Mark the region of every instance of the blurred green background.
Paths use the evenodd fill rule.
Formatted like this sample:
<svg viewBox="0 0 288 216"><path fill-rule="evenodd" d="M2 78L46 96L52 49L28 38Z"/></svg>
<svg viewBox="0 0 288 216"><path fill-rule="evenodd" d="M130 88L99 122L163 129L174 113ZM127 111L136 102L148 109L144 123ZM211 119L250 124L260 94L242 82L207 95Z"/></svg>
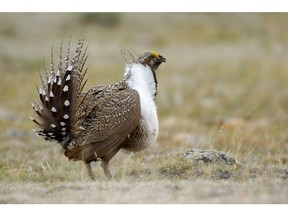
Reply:
<svg viewBox="0 0 288 216"><path fill-rule="evenodd" d="M71 36L73 50L78 39L84 37L88 48L88 81L86 88L99 84L108 84L122 79L124 68L124 61L119 51L124 48L131 48L140 53L155 50L166 58L167 62L160 67L157 73L159 83L157 100L160 123L160 133L155 151L176 151L187 147L210 148L231 152L236 158L287 167L288 137L287 129L288 123L288 36L288 14L284 13L0 13L0 169L3 174L0 179L19 175L31 167L37 169L37 162L53 155L55 160L60 157L59 148L35 136L31 129L35 127L28 117L32 115L31 100L38 97L35 85L40 81L38 72L42 70L44 57L49 64L51 48L54 47L54 56L57 60L58 50L62 40L65 48Z"/></svg>

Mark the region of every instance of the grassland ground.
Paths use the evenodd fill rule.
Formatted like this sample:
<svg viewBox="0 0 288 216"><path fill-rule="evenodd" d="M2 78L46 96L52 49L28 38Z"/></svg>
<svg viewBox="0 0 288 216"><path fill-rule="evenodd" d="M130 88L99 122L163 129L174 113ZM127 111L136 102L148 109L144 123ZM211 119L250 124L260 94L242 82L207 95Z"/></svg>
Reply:
<svg viewBox="0 0 288 216"><path fill-rule="evenodd" d="M257 13L218 14L194 13L187 14L171 13L115 14L51 13L2 13L0 19L0 203L288 203L288 135L287 131L288 121L288 37L287 14ZM156 145L138 154L129 154L122 152L111 161L111 167L114 179L107 181L98 163L92 165L97 179L93 182L87 177L85 167L81 162L69 162L63 155L59 145L43 141L30 130L35 127L28 117L33 114L30 102L37 97L35 84L39 83L38 70L42 70L44 55L48 63L52 44L55 58L61 41L67 44L71 34L73 47L79 37L85 36L88 47L88 81L86 89L96 84L109 84L121 79L124 66L120 53L121 48L132 48L141 53L150 50L159 51L167 60L158 71L158 92L157 99L160 127L160 133ZM183 158L183 154L190 149L210 150L215 149L225 153L235 160L235 164L224 164L213 161L208 163Z"/></svg>

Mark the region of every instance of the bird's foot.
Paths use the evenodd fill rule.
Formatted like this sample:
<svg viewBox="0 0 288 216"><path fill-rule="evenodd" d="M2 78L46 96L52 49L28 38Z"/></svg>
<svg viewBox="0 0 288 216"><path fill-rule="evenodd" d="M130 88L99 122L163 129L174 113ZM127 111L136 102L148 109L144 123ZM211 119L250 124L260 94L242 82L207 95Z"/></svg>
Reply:
<svg viewBox="0 0 288 216"><path fill-rule="evenodd" d="M95 180L95 177L92 171L91 164L91 162L87 163L86 162L86 167L88 175L92 180Z"/></svg>
<svg viewBox="0 0 288 216"><path fill-rule="evenodd" d="M108 163L107 163L103 161L101 161L101 167L103 168L106 178L111 179L112 179L112 176L110 172Z"/></svg>

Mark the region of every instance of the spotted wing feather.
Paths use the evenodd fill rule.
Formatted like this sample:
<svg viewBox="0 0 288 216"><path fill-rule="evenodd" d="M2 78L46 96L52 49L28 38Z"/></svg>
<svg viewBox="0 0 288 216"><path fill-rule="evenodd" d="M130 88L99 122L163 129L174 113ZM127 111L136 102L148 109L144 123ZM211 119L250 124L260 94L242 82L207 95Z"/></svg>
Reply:
<svg viewBox="0 0 288 216"><path fill-rule="evenodd" d="M65 152L69 159L91 161L98 158L105 159L109 159L113 157L124 143L124 141L128 138L130 133L134 131L140 120L141 113L140 106L140 100L138 92L136 90L126 89L125 90L108 92L98 92L98 95L94 95L91 97L98 97L96 101L92 98L88 101L95 101L95 105L92 112L86 116L81 126L84 128L83 132L75 142L78 143L71 151ZM99 94L106 95L103 97L99 96Z"/></svg>
<svg viewBox="0 0 288 216"><path fill-rule="evenodd" d="M69 42L67 54L65 61L66 65L64 67L62 55L62 43L59 52L59 59L57 67L54 66L53 59L53 54L51 54L51 72L49 76L47 74L47 70L45 65L44 76L40 76L42 84L39 90L39 94L40 102L35 101L32 105L32 107L35 113L36 117L31 119L40 127L36 131L39 135L44 137L47 140L57 141L61 143L65 139L70 136L72 130L74 130L75 124L78 120L79 117L76 111L79 107L81 99L81 93L85 84L83 80L86 72L83 72L83 68L87 57L85 55L86 51L82 54L83 40L79 40L78 45L74 53L74 57L70 60L69 54L70 46L70 42ZM57 68L57 71L54 70Z"/></svg>

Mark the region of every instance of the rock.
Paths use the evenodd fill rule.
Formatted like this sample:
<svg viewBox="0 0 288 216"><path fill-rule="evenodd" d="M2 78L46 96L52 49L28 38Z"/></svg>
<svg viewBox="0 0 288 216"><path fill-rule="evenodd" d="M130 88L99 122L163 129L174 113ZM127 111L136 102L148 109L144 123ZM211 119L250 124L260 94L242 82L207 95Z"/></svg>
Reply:
<svg viewBox="0 0 288 216"><path fill-rule="evenodd" d="M237 161L225 153L223 152L212 149L213 150L203 150L199 149L191 148L181 155L182 158L191 160L191 159L195 161L195 162L199 162L210 163L214 162L229 165L234 165L236 162Z"/></svg>
<svg viewBox="0 0 288 216"><path fill-rule="evenodd" d="M0 120L9 121L19 121L19 117L17 116L13 113L3 109L0 107Z"/></svg>
<svg viewBox="0 0 288 216"><path fill-rule="evenodd" d="M21 130L13 129L11 129L7 131L6 132L4 135L5 138L25 138L34 137L36 136L34 132L33 131Z"/></svg>

